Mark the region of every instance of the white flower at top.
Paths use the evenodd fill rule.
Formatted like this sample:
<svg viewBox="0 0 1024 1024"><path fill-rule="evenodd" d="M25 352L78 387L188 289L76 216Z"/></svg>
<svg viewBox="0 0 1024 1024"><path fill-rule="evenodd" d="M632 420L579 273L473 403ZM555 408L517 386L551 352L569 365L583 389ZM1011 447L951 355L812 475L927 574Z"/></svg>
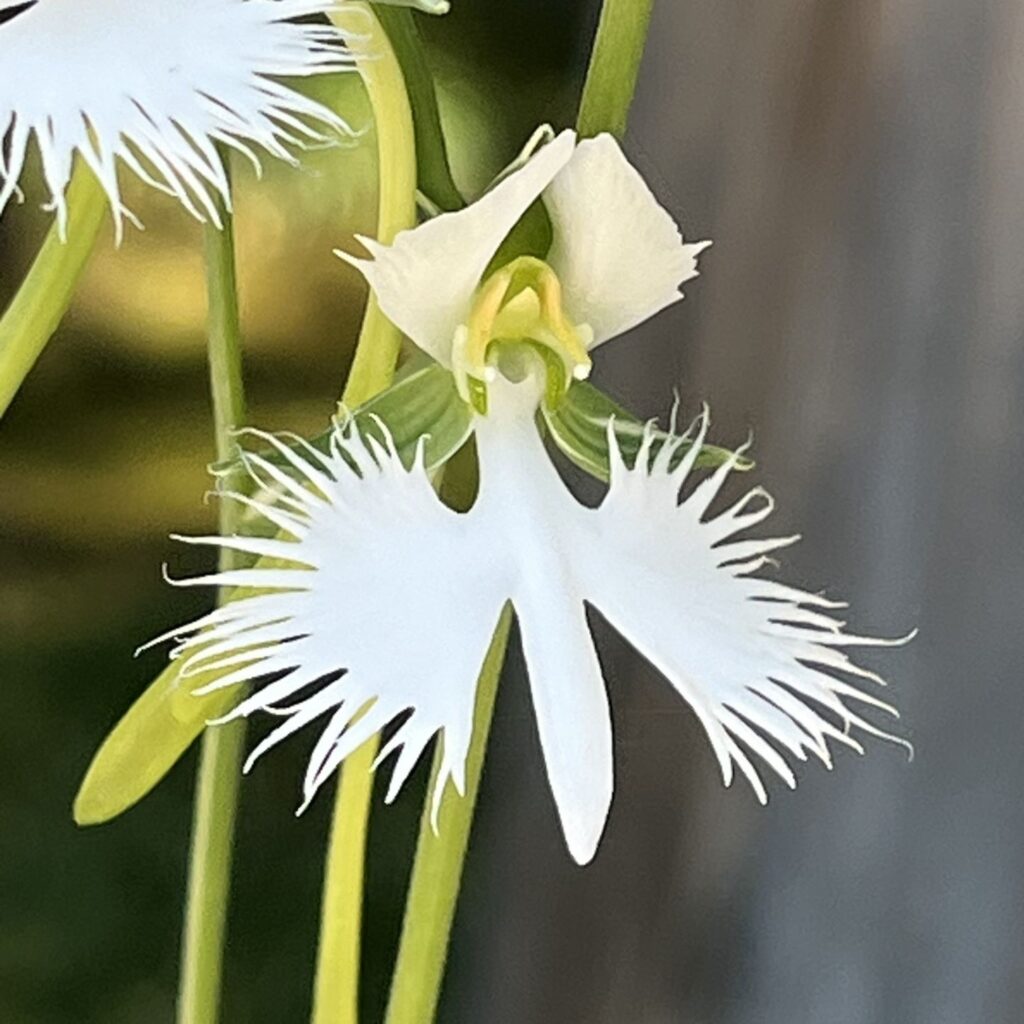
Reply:
<svg viewBox="0 0 1024 1024"><path fill-rule="evenodd" d="M845 648L890 643L848 633L831 612L842 605L758 575L775 551L797 539L748 537L772 512L772 500L758 487L724 509L712 509L740 454L697 482L696 463L708 426L706 413L688 432L659 443L650 428L634 461L626 460L609 422L610 486L599 508L584 507L566 490L536 426L537 408L590 369L589 351L678 300L704 243L688 243L609 135L580 143L566 131L465 211L440 216L384 245L366 240L372 260L356 260L387 315L423 349L456 374L464 399L473 405L481 490L470 512L459 514L438 501L425 469L422 442L411 467L404 464L386 432L384 444L359 434L352 423L337 427L327 452L265 436L275 456L246 455L255 480L280 492L274 505L238 493L230 496L265 516L281 532L278 539L201 537L190 539L278 560L181 582L258 588L178 631L183 678L210 671L224 673L205 690L265 680L229 717L267 710L284 718L255 749L249 761L320 716L327 716L303 783L307 803L347 756L376 732L401 717L377 761L397 753L387 798L393 799L432 737L441 732L443 763L434 794L434 811L449 778L462 791L478 672L502 607L510 600L517 616L547 771L570 852L582 864L593 857L610 807L613 788L612 726L606 687L586 616L592 606L658 669L699 717L728 785L737 766L762 802L768 798L755 758L793 787L797 781L785 755L832 764L829 740L862 751L853 730L887 736L855 709L856 703L896 712L853 681L883 682L847 656ZM542 198L554 230L546 258L520 257L485 274L502 242L538 196Z"/></svg>
<svg viewBox="0 0 1024 1024"><path fill-rule="evenodd" d="M576 144L575 134L567 130L474 204L461 211L441 216L400 235L391 247L367 238L359 239L375 259L368 261L338 253L363 273L388 317L428 354L455 371L482 371L480 346L490 338L470 338L472 305L482 278L499 245L541 193L553 227L553 245L545 261L552 274L547 279L561 291L560 301L581 349L587 350L623 333L682 298L680 286L697 274L697 257L711 242L685 244L672 217L662 208L610 135ZM575 347L576 376L586 376L590 359ZM477 344L470 364L461 365L466 345Z"/></svg>
<svg viewBox="0 0 1024 1024"><path fill-rule="evenodd" d="M193 216L220 225L214 195L230 205L229 184L216 144L234 147L257 163L256 149L293 162L290 151L347 127L337 115L276 79L337 71L353 66L338 30L325 24L295 23L292 19L323 13L336 6L331 0L0 0L0 211L20 192L19 185L32 136L40 153L44 179L62 234L67 224L66 192L76 152L92 169L109 198L120 240L124 218L134 219L123 203L117 174L121 163L150 184L177 197Z"/></svg>

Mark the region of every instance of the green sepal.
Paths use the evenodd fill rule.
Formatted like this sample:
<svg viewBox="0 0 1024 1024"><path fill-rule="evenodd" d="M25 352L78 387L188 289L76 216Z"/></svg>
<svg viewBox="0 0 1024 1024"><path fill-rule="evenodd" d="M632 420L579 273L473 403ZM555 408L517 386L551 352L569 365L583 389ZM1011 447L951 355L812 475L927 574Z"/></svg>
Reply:
<svg viewBox="0 0 1024 1024"><path fill-rule="evenodd" d="M425 365L404 374L393 385L352 412L352 416L362 436L383 440L380 424L384 425L390 433L401 460L407 467L411 466L422 438L424 446L424 461L428 472L440 467L464 444L472 432L473 420L471 408L458 395L454 376L440 364L430 361ZM328 431L311 441L315 448L327 452L333 431Z"/></svg>
<svg viewBox="0 0 1024 1024"><path fill-rule="evenodd" d="M81 826L101 824L118 816L146 796L175 764L210 721L228 712L237 701L242 688L236 687L214 692L202 697L194 696L193 691L215 678L215 674L191 676L184 684L179 679L180 664L169 664L109 733L89 766L73 805L74 821Z"/></svg>
<svg viewBox="0 0 1024 1024"><path fill-rule="evenodd" d="M596 478L607 483L610 475L607 427L611 418L617 442L627 465L633 466L643 438L645 424L594 386L585 382L574 382L556 405L546 402L541 406L543 419L552 437L561 451L575 464ZM729 449L704 444L695 465L702 468L713 468L721 465L734 456ZM655 427L652 454L657 452L665 442L677 436ZM676 466L693 444L685 441L679 447L672 464ZM751 460L741 457L737 462L737 470L748 470L754 466Z"/></svg>
<svg viewBox="0 0 1024 1024"><path fill-rule="evenodd" d="M472 409L458 396L454 376L447 370L431 360L407 371L390 387L350 413L362 437L383 441L382 424L386 427L392 438L400 458L407 468L411 466L422 438L426 470L430 472L441 466L466 442L472 431ZM332 428L310 440L310 444L320 452L328 453L334 428ZM237 460L214 465L211 470L218 476L233 474L241 468ZM263 457L286 470L289 464L278 453L262 452Z"/></svg>

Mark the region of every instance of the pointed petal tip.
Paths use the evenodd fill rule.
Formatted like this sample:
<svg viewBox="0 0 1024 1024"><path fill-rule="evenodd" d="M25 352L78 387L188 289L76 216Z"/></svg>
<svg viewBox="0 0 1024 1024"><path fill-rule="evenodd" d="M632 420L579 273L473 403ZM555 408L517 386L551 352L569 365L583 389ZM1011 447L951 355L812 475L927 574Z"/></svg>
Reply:
<svg viewBox="0 0 1024 1024"><path fill-rule="evenodd" d="M571 857L578 866L584 867L592 863L598 850L600 835L592 838L583 838L577 837L572 839L566 834L566 842Z"/></svg>
<svg viewBox="0 0 1024 1024"><path fill-rule="evenodd" d="M608 818L608 810L599 819L593 818L588 821L580 820L567 822L561 814L563 835L570 855L574 862L580 866L586 866L594 860L605 832Z"/></svg>
<svg viewBox="0 0 1024 1024"><path fill-rule="evenodd" d="M174 638L169 636L165 633L151 639L136 647L132 655L133 659L140 657L144 653L157 646L161 643ZM173 660L173 652L170 660Z"/></svg>
<svg viewBox="0 0 1024 1024"><path fill-rule="evenodd" d="M360 257L340 248L336 248L332 250L332 254L361 273L365 274L363 267L372 262L364 257Z"/></svg>

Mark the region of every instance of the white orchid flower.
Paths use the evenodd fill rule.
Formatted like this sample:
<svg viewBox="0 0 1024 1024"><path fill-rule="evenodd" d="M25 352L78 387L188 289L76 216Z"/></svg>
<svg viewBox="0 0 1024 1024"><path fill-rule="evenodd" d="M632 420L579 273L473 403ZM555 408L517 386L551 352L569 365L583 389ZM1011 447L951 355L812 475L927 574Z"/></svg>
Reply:
<svg viewBox="0 0 1024 1024"><path fill-rule="evenodd" d="M792 787L797 781L782 752L804 761L811 753L831 768L829 739L861 751L852 729L887 736L850 706L850 701L896 711L848 679L882 680L849 659L844 648L890 642L852 635L827 612L841 605L757 575L772 552L797 538L748 539L745 533L768 518L773 502L757 487L725 510L709 511L740 454L691 487L708 422L705 413L692 435L657 436L650 427L630 465L609 422L610 486L599 508L585 507L566 489L537 430L537 410L553 392L590 370L590 351L676 301L705 243L688 243L609 135L580 143L567 131L469 208L431 220L385 246L366 240L373 261L352 260L370 282L384 311L417 344L456 375L463 400L471 404L480 466L480 492L470 512L459 514L440 503L428 477L422 441L408 466L386 432L366 438L350 423L336 427L327 451L266 437L276 453L245 459L256 480L281 491L276 505L235 493L232 497L261 513L283 533L278 539L198 537L190 540L268 557L275 562L182 581L186 584L258 588L178 631L184 676L211 671L224 673L207 690L271 678L233 710L231 718L266 709L285 718L252 752L249 762L301 727L329 714L305 774L306 803L352 750L403 714L377 761L398 752L387 796L393 799L434 734L442 733L443 763L434 795L434 812L448 778L461 792L479 670L502 607L510 600L517 616L547 770L570 853L581 864L593 858L613 793L613 742L608 697L585 608L594 607L658 669L691 707L707 732L727 786L737 765L763 803L768 794L750 754L756 755ZM545 260L523 257L484 275L503 240L538 196L552 221L553 244Z"/></svg>
<svg viewBox="0 0 1024 1024"><path fill-rule="evenodd" d="M346 130L344 122L330 110L280 82L276 78L327 73L353 66L338 30L325 24L295 23L292 19L329 12L336 4L329 0L0 0L0 211L17 195L32 135L40 153L44 179L62 236L67 228L66 193L76 152L88 164L110 199L119 241L125 218L135 220L122 203L117 167L121 163L149 184L176 197L194 217L220 224L214 195L230 206L229 182L216 143L238 149L259 166L254 147L294 163L289 149L325 140L324 131Z"/></svg>

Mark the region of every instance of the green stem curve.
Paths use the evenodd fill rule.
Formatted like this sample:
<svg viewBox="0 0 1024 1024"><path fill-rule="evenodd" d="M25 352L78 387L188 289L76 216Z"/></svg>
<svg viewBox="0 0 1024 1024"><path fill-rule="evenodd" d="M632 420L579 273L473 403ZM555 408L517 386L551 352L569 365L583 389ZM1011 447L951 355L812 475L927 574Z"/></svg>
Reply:
<svg viewBox="0 0 1024 1024"><path fill-rule="evenodd" d="M404 75L413 115L416 142L418 187L426 197L443 210L452 211L462 208L465 202L453 178L443 130L435 85L414 15L409 9L380 8L377 15L389 38Z"/></svg>
<svg viewBox="0 0 1024 1024"><path fill-rule="evenodd" d="M21 386L65 315L93 248L103 220L107 204L106 194L90 169L79 159L76 163L67 194L68 218L66 241L62 241L57 225L53 225L20 288L0 320L0 419L4 415Z"/></svg>

